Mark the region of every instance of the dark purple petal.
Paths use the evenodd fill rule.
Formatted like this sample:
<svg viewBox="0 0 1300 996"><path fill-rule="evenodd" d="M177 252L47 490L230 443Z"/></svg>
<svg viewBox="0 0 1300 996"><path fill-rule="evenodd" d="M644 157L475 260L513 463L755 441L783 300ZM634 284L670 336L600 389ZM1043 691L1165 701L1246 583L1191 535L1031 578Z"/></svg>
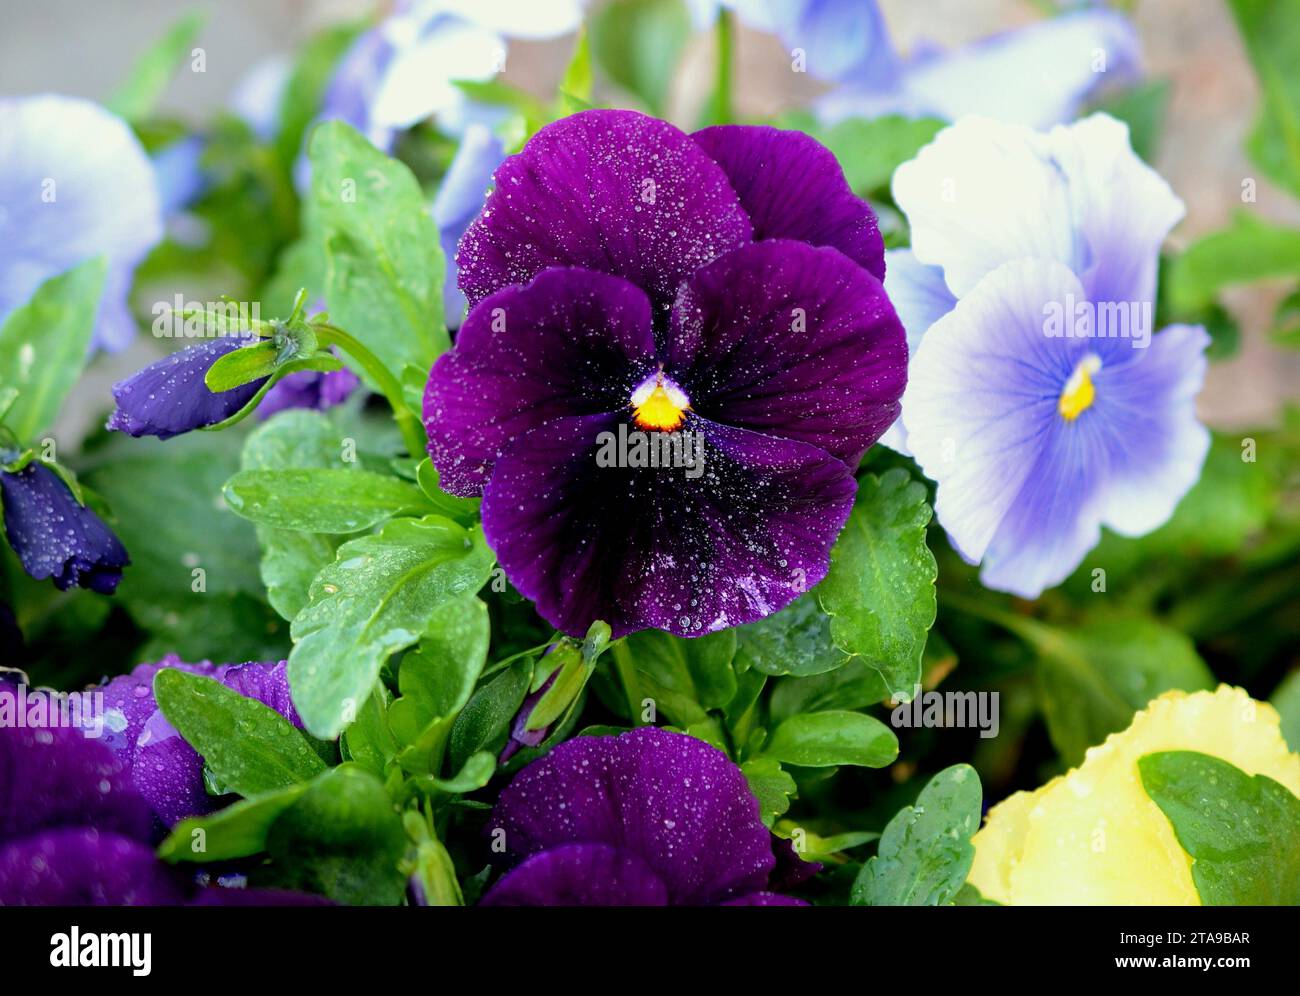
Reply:
<svg viewBox="0 0 1300 996"><path fill-rule="evenodd" d="M263 378L225 392L213 393L205 386L204 377L214 362L235 349L260 340L255 337L222 336L174 352L113 386L113 393L117 406L106 427L136 437L151 435L164 439L221 422L235 414L250 401L264 382Z"/></svg>
<svg viewBox="0 0 1300 996"><path fill-rule="evenodd" d="M769 889L782 891L795 888L819 873L824 867L821 863L806 861L799 856L790 840L772 835L772 845L776 863L769 884Z"/></svg>
<svg viewBox="0 0 1300 996"><path fill-rule="evenodd" d="M769 834L759 818L759 806L739 768L715 748L693 737L648 727L611 737L579 737L563 743L525 769L503 790L488 825L490 831L503 830L506 849L517 861L570 843L604 844L636 854L650 867L666 887L670 904L710 904L763 888L774 863Z"/></svg>
<svg viewBox="0 0 1300 996"><path fill-rule="evenodd" d="M756 892L719 904L723 906L809 906L807 902L792 897L770 892Z"/></svg>
<svg viewBox="0 0 1300 996"><path fill-rule="evenodd" d="M553 418L626 409L633 389L655 366L650 304L642 290L622 279L575 267L544 270L526 287L511 287L492 295L471 311L458 335L455 350L443 354L434 365L424 398L424 420L441 487L455 495L479 495L492 470L494 460L513 439Z"/></svg>
<svg viewBox="0 0 1300 996"><path fill-rule="evenodd" d="M664 884L647 863L631 851L606 844L577 843L563 845L535 854L503 877L482 899L480 906L668 906L668 893Z"/></svg>
<svg viewBox="0 0 1300 996"><path fill-rule="evenodd" d="M253 662L223 666L218 677L221 683L247 697L251 698L272 709L301 729L303 724L293 704L287 674L287 661L281 661L276 663Z"/></svg>
<svg viewBox="0 0 1300 996"><path fill-rule="evenodd" d="M40 830L74 826L96 829L148 841L154 824L148 805L133 787L129 770L104 743L86 737L83 730L59 727L33 729L0 726L0 842L23 837ZM0 696L11 698L15 707L19 702L15 686L0 686Z"/></svg>
<svg viewBox="0 0 1300 996"><path fill-rule="evenodd" d="M218 800L207 792L203 777L203 759L167 720L160 709L156 709L145 723L138 740L132 763L132 778L137 789L146 799L164 825L170 827L186 817L206 814L219 806Z"/></svg>
<svg viewBox="0 0 1300 996"><path fill-rule="evenodd" d="M834 154L807 134L764 126L721 125L698 131L692 137L726 173L752 223L755 240L781 238L834 247L882 280L885 274L884 246L874 211L867 202L854 195Z"/></svg>
<svg viewBox="0 0 1300 996"><path fill-rule="evenodd" d="M619 430L622 414L557 419L519 439L500 459L484 495L482 510L485 535L509 578L549 622L570 635L581 636L595 619L607 621L616 636L651 626L689 637L760 619L778 610L821 580L827 570L830 549L851 508L856 485L846 465L813 445L719 425L688 414L683 429L704 434L704 470L692 480L681 467L635 469L597 466L598 435Z"/></svg>
<svg viewBox="0 0 1300 996"><path fill-rule="evenodd" d="M856 468L863 453L898 418L908 359L905 333L879 281L835 250L775 239L749 246L728 254L695 274L684 287L674 308L665 359L667 368L688 393L697 414L721 423L812 443Z"/></svg>
<svg viewBox="0 0 1300 996"><path fill-rule="evenodd" d="M38 581L51 577L58 590L67 590L75 585L103 594L114 592L130 559L122 543L93 510L80 504L60 476L37 460L17 473L0 472L0 497L3 503L6 536L26 572Z"/></svg>
<svg viewBox="0 0 1300 996"><path fill-rule="evenodd" d="M551 265L573 265L621 276L645 290L658 308L668 306L682 279L720 254L751 241L751 225L722 169L687 135L665 122L628 110L591 110L561 119L536 132L518 155L512 156L495 172L495 189L461 241L457 258L460 285L473 307L486 296L506 286L525 283Z"/></svg>
<svg viewBox="0 0 1300 996"><path fill-rule="evenodd" d="M142 663L127 674L114 677L103 686L105 714L105 727L103 741L128 768L134 759L137 742L146 723L158 708L152 693L152 684L155 674L164 667L175 667L189 672L212 676L218 667L207 661L194 664L185 663L173 654L156 663Z"/></svg>
<svg viewBox="0 0 1300 996"><path fill-rule="evenodd" d="M172 905L184 901L185 890L178 874L158 860L149 846L122 835L85 828L50 830L0 846L0 905Z"/></svg>

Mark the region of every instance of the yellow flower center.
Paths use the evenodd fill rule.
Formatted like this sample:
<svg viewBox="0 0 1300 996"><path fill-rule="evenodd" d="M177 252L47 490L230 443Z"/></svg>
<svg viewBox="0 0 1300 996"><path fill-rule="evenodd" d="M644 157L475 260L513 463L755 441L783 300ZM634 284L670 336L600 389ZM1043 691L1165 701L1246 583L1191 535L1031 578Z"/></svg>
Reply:
<svg viewBox="0 0 1300 996"><path fill-rule="evenodd" d="M1080 361L1062 390L1058 403L1058 412L1067 421L1073 421L1093 404L1095 397L1095 390L1091 377L1101 369L1101 359L1091 352Z"/></svg>
<svg viewBox="0 0 1300 996"><path fill-rule="evenodd" d="M665 376L661 368L653 377L647 379L632 393L631 400L634 420L639 428L646 430L673 431L680 427L690 406L689 400L684 392Z"/></svg>

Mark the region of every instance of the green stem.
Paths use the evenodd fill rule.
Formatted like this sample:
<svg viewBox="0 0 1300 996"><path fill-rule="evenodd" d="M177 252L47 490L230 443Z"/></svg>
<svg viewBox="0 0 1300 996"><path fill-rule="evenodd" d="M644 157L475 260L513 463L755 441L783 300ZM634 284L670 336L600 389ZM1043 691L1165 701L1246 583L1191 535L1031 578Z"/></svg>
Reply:
<svg viewBox="0 0 1300 996"><path fill-rule="evenodd" d="M732 88L735 28L735 13L725 8L720 10L716 24L717 53L715 87L711 102L709 124L723 124L731 121L733 116L732 97Z"/></svg>
<svg viewBox="0 0 1300 996"><path fill-rule="evenodd" d="M322 345L336 345L355 359L379 389L390 405L410 456L418 458L426 452L427 438L422 426L405 402L401 384L378 357L348 332L335 326L321 323L312 325Z"/></svg>

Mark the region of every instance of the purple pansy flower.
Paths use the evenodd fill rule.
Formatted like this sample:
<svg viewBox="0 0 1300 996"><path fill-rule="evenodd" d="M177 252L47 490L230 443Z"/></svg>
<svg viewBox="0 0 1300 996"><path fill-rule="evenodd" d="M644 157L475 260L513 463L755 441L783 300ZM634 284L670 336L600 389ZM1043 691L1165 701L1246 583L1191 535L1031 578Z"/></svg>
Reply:
<svg viewBox="0 0 1300 996"><path fill-rule="evenodd" d="M169 826L186 817L205 813L219 807L219 801L208 794L203 781L203 760L166 719L153 697L153 679L160 669L172 667L213 678L228 687L278 712L300 729L303 725L291 701L285 662L214 665L207 661L189 665L172 654L158 662L141 664L130 673L113 678L104 685L105 727L104 741L126 768L137 791L147 800L163 823Z"/></svg>
<svg viewBox="0 0 1300 996"><path fill-rule="evenodd" d="M236 349L266 341L256 336L220 336L173 352L114 385L112 390L117 406L107 422L107 429L138 437L152 435L164 440L183 433L219 423L233 416L252 400L268 378L261 378L227 391L214 393L203 383L207 372L217 360Z"/></svg>
<svg viewBox="0 0 1300 996"><path fill-rule="evenodd" d="M42 282L96 255L107 255L108 269L93 338L96 347L112 350L123 349L136 334L136 323L126 303L135 268L163 235L163 221L155 172L141 145L125 122L88 100L51 95L0 99L0 322L26 302Z"/></svg>
<svg viewBox="0 0 1300 996"><path fill-rule="evenodd" d="M756 620L780 609L824 576L831 547L852 506L857 461L895 418L906 374L904 334L882 287L883 247L873 211L851 193L832 154L803 133L727 125L688 136L671 125L631 111L587 111L546 126L496 172L494 193L459 245L460 284L472 307L453 348L433 367L423 405L431 452L443 487L455 495L482 495L484 532L511 581L557 629L578 636L600 618L618 635L651 626L688 636ZM601 464L597 451L631 432L655 443L688 435L700 445L698 470Z"/></svg>
<svg viewBox="0 0 1300 996"><path fill-rule="evenodd" d="M971 117L947 129L893 176L894 197L911 222L912 251L892 257L888 285L899 307L914 351L901 422L888 437L891 445L908 448L937 487L935 514L963 558L982 565L981 580L990 587L1031 598L1067 577L1099 540L1102 524L1125 536L1139 536L1162 525L1197 478L1210 442L1196 418L1193 402L1205 376L1207 333L1200 327L1174 326L1152 334L1159 245L1183 212L1183 205L1160 177L1133 154L1124 125L1102 114L1046 133Z"/></svg>
<svg viewBox="0 0 1300 996"><path fill-rule="evenodd" d="M523 769L502 792L487 826L489 833L502 842L512 867L484 896L484 905L799 905L800 901L767 891L776 862L771 835L761 822L758 803L739 768L714 747L691 736L647 727L616 736L579 737L561 744L544 757Z"/></svg>
<svg viewBox="0 0 1300 996"><path fill-rule="evenodd" d="M168 866L154 857L155 817L149 801L139 791L131 765L101 740L89 739L81 729L63 727L25 728L0 725L0 905L173 905L189 901L204 905L280 905L326 902L321 898L266 889L197 888L180 869ZM15 686L7 677L0 681L0 694L13 694Z"/></svg>
<svg viewBox="0 0 1300 996"><path fill-rule="evenodd" d="M5 533L24 570L36 580L52 579L57 589L66 590L75 585L103 594L113 594L130 559L123 544L95 512L81 503L58 474L38 460L34 460L18 472L0 471L0 502L3 506Z"/></svg>

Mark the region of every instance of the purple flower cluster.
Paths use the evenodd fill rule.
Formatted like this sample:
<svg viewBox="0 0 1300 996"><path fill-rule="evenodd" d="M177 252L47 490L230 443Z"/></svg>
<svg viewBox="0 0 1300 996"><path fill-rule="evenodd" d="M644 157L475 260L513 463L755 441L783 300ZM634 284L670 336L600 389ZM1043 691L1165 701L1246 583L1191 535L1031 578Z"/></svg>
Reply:
<svg viewBox="0 0 1300 996"><path fill-rule="evenodd" d="M201 903L253 902L270 903L313 901L311 897L256 890L199 889L182 873L156 860L153 849L161 826L214 809L220 803L205 792L202 759L177 733L158 709L151 690L153 676L163 667L175 667L210 676L299 722L290 701L284 663L228 665L186 664L171 656L155 664L144 664L94 690L104 695L103 737L88 738L84 729L56 726L0 725L0 905L159 905L193 901ZM10 680L0 680L0 695L17 699L17 686Z"/></svg>
<svg viewBox="0 0 1300 996"><path fill-rule="evenodd" d="M459 245L459 281L471 307L453 351L438 358L426 389L423 413L442 487L457 495L481 495L485 535L510 579L550 623L575 636L601 618L619 635L651 626L688 637L749 622L779 610L825 576L830 549L854 501L854 471L863 454L897 417L906 374L905 334L882 287L883 245L872 208L852 194L833 155L803 133L729 125L690 135L636 112L600 110L574 115L543 128L495 173L495 190ZM596 458L602 441L632 434L700 440L700 471L606 463Z"/></svg>

